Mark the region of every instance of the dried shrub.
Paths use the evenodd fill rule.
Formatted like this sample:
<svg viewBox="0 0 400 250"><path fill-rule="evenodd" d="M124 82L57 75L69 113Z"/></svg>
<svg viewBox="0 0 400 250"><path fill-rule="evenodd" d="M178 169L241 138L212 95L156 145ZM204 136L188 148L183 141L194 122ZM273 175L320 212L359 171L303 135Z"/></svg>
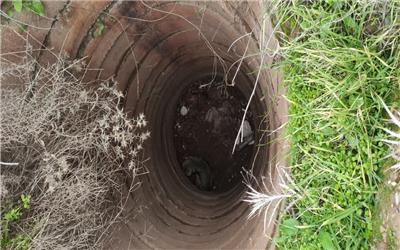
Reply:
<svg viewBox="0 0 400 250"><path fill-rule="evenodd" d="M25 83L25 90L21 91L16 88L2 88L1 97L1 210L6 211L16 204L22 194L32 196L30 208L24 213L21 219L10 224L10 237L26 236L29 240L29 247L35 249L81 249L101 247L101 237L118 218L129 193L138 186L137 176L145 172L141 160L142 143L151 135L145 130L146 122L144 115L132 118L128 117L121 107L123 95L114 87L116 83L111 79L107 81L84 84L80 78L71 73L75 69L81 69L81 62L68 62L62 59L52 66L36 68L37 73L31 74L37 66L27 55L24 65L2 61L5 66L1 76L2 82L11 77L17 77ZM15 248L9 244L1 247ZM127 195L124 189L130 190Z"/></svg>

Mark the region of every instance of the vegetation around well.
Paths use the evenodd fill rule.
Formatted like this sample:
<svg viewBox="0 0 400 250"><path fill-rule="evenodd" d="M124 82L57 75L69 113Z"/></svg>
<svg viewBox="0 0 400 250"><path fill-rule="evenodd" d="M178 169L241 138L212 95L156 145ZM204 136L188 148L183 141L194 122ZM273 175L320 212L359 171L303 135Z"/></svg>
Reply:
<svg viewBox="0 0 400 250"><path fill-rule="evenodd" d="M375 221L378 203L376 196L386 168L394 163L388 156L389 150L382 140L388 136L382 128L388 126L388 117L381 100L390 107L399 110L400 104L400 1L282 1L276 3L275 19L282 31L278 35L280 39L282 60L280 64L284 72L284 80L290 107L289 122L287 127L290 144L290 171L296 186L305 192L303 196L292 208L285 211L279 229L279 235L276 241L279 249L370 249L379 234Z"/></svg>
<svg viewBox="0 0 400 250"><path fill-rule="evenodd" d="M290 143L289 162L290 169L284 174L286 193L266 194L249 186L247 202L254 203L251 216L273 203L286 204L280 217L277 237L273 239L279 249L372 249L380 238L379 203L392 192L382 187L385 176L397 162L392 149L386 143L390 136L385 128L398 133L398 129L390 121L388 112L400 109L400 1L355 1L324 0L318 1L265 1L277 27L274 31L280 42L280 50L274 51L276 66L282 69L290 108L287 128L287 138ZM8 88L1 86L1 139L0 208L1 212L0 249L71 249L102 248L102 238L120 217L130 191L139 185L136 177L144 172L140 158L143 142L149 137L144 116L129 117L122 108L123 94L114 88L116 84L113 80L85 83L78 77L85 68L79 61L67 61L60 58L58 62L47 67L41 66L28 53L21 64L14 64L10 61L3 61L0 77L4 85L15 85ZM44 10L41 1L16 0L6 3L8 19L18 12L27 11L43 16ZM93 37L103 36L105 29L104 20L98 19L91 30ZM387 249L399 249L392 229L387 232L388 242ZM25 23L20 30L27 29Z"/></svg>

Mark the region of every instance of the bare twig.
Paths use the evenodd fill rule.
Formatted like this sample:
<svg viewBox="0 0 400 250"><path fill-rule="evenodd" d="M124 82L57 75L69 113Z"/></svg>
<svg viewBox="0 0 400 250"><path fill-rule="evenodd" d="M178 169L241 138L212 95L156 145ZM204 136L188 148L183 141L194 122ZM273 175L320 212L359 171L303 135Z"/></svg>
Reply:
<svg viewBox="0 0 400 250"><path fill-rule="evenodd" d="M5 162L1 162L0 160L0 165L9 166L18 166L19 164L19 163Z"/></svg>

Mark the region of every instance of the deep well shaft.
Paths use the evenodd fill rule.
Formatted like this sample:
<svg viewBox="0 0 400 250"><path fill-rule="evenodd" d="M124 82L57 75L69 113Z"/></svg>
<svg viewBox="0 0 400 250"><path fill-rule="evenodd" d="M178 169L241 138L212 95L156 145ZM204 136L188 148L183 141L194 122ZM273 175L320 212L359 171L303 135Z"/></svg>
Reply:
<svg viewBox="0 0 400 250"><path fill-rule="evenodd" d="M249 109L256 114L254 121L256 143L262 146L256 146L247 168L252 170L256 177L268 176L267 188L273 185L280 167L285 166L283 133L279 128L286 122L287 104L281 96L284 90L280 85L281 77L279 72L268 67L274 61L271 52L278 47L276 39L272 36L273 28L266 15L262 1L221 1L135 2L81 1L61 2L45 1L47 20L28 13L17 17L33 26L28 28L29 40L34 48L49 48L57 55L64 55L69 59L85 58L89 69L84 78L89 81L114 77L125 96L125 109L133 115L145 113L152 134L145 147L146 167L149 173L140 177L141 185L127 202L124 216L129 219L116 225L113 231L106 239L110 248L119 249L145 249L149 248L182 249L212 249L216 248L235 249L261 249L270 248L272 244L270 238L276 229L272 224L264 227L264 214L248 219L249 205L241 201L246 191L241 182L223 193L209 193L199 192L191 188L178 162L173 139L173 126L177 103L181 95L190 83L207 76L217 75L234 84L248 100L257 81L257 87ZM25 45L12 30L18 29L11 25L2 29L2 51L20 51ZM41 64L55 62L55 56L49 51L38 51L33 54ZM266 218L275 217L277 210L266 212ZM263 67L258 78L259 67ZM9 60L19 60L10 56Z"/></svg>

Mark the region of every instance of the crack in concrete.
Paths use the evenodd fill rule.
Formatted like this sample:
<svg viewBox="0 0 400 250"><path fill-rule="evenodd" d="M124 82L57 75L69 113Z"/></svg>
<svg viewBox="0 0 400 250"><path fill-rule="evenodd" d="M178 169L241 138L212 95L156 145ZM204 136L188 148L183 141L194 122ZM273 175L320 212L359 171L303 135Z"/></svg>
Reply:
<svg viewBox="0 0 400 250"><path fill-rule="evenodd" d="M92 39L94 39L93 35L96 29L97 29L96 25L98 21L102 21L100 20L105 17L110 12L112 8L117 2L118 1L111 1L97 16L96 18L83 38L78 48L77 54L74 57L78 59L83 58L85 50L86 50L87 46Z"/></svg>
<svg viewBox="0 0 400 250"><path fill-rule="evenodd" d="M55 25L63 14L70 4L71 0L67 0L62 9L55 15L48 31L44 38L41 46L39 50L39 53L36 60L35 59L34 67L31 73L31 83L30 88L26 97L26 100L29 100L33 95L35 91L37 83L36 79L39 73L40 65L39 61L47 47L49 40L50 35Z"/></svg>

